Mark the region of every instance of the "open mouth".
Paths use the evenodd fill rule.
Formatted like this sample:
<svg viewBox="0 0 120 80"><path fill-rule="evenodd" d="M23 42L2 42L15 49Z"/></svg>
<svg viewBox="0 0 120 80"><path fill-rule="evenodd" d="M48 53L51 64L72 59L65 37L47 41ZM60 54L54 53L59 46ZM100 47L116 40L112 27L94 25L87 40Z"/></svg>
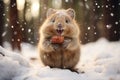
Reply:
<svg viewBox="0 0 120 80"><path fill-rule="evenodd" d="M57 33L61 35L63 33L64 29L56 29Z"/></svg>

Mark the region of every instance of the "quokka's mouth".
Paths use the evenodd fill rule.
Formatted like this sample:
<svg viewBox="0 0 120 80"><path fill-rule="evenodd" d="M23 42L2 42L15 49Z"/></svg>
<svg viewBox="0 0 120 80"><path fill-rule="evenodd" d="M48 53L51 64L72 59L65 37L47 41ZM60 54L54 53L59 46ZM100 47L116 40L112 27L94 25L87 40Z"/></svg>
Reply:
<svg viewBox="0 0 120 80"><path fill-rule="evenodd" d="M57 31L56 32L60 35L63 33L64 29L60 28L59 28L55 30Z"/></svg>

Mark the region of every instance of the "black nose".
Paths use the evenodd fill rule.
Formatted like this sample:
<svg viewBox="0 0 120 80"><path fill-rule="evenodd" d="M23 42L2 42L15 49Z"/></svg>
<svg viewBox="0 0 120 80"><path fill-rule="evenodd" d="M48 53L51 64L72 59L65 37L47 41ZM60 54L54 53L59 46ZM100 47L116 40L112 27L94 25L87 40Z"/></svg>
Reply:
<svg viewBox="0 0 120 80"><path fill-rule="evenodd" d="M62 28L62 24L59 23L57 27L58 27L56 30L58 34L63 34L61 33L65 30Z"/></svg>

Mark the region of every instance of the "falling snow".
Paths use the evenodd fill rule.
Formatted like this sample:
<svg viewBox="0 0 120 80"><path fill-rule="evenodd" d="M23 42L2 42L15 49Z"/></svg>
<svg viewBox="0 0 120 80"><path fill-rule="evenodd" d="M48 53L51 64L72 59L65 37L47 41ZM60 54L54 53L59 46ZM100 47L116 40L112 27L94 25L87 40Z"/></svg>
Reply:
<svg viewBox="0 0 120 80"><path fill-rule="evenodd" d="M6 19L8 23L9 21L8 17L7 19Z"/></svg>
<svg viewBox="0 0 120 80"><path fill-rule="evenodd" d="M98 5L98 3L95 3L95 5Z"/></svg>
<svg viewBox="0 0 120 80"><path fill-rule="evenodd" d="M85 33L85 35L88 35L88 33Z"/></svg>
<svg viewBox="0 0 120 80"><path fill-rule="evenodd" d="M2 15L5 16L5 14Z"/></svg>
<svg viewBox="0 0 120 80"><path fill-rule="evenodd" d="M118 25L118 22L116 20L115 24Z"/></svg>
<svg viewBox="0 0 120 80"><path fill-rule="evenodd" d="M112 16L114 16L114 14L112 13L109 14Z"/></svg>
<svg viewBox="0 0 120 80"><path fill-rule="evenodd" d="M2 35L3 38L7 33L8 32L3 32Z"/></svg>
<svg viewBox="0 0 120 80"><path fill-rule="evenodd" d="M20 29L23 31L24 31L24 28Z"/></svg>
<svg viewBox="0 0 120 80"><path fill-rule="evenodd" d="M14 35L17 35L17 31L14 31Z"/></svg>
<svg viewBox="0 0 120 80"><path fill-rule="evenodd" d="M29 42L31 39L32 38L28 38Z"/></svg>
<svg viewBox="0 0 120 80"><path fill-rule="evenodd" d="M8 24L5 24L5 27L8 27Z"/></svg>
<svg viewBox="0 0 120 80"><path fill-rule="evenodd" d="M100 8L100 6L97 6L97 8Z"/></svg>
<svg viewBox="0 0 120 80"><path fill-rule="evenodd" d="M14 40L15 39L12 39L12 43Z"/></svg>
<svg viewBox="0 0 120 80"><path fill-rule="evenodd" d="M65 0L65 2L68 2L70 0Z"/></svg>
<svg viewBox="0 0 120 80"><path fill-rule="evenodd" d="M108 28L106 29L109 29L113 26L110 24L105 26Z"/></svg>
<svg viewBox="0 0 120 80"><path fill-rule="evenodd" d="M21 39L17 39L18 43L20 40Z"/></svg>
<svg viewBox="0 0 120 80"><path fill-rule="evenodd" d="M94 32L95 36L97 33L98 32Z"/></svg>
<svg viewBox="0 0 120 80"><path fill-rule="evenodd" d="M28 33L32 32L31 31L31 29L28 29Z"/></svg>
<svg viewBox="0 0 120 80"><path fill-rule="evenodd" d="M116 6L112 5L112 9L113 8Z"/></svg>
<svg viewBox="0 0 120 80"><path fill-rule="evenodd" d="M108 8L108 5L106 5L106 8Z"/></svg>
<svg viewBox="0 0 120 80"><path fill-rule="evenodd" d="M120 3L117 4L120 5Z"/></svg>
<svg viewBox="0 0 120 80"><path fill-rule="evenodd" d="M114 31L115 35L117 32L118 31Z"/></svg>
<svg viewBox="0 0 120 80"><path fill-rule="evenodd" d="M14 28L13 24L11 27L12 28Z"/></svg>
<svg viewBox="0 0 120 80"><path fill-rule="evenodd" d="M14 7L16 4L15 3L11 6Z"/></svg>
<svg viewBox="0 0 120 80"><path fill-rule="evenodd" d="M17 24L19 24L19 21L17 21Z"/></svg>
<svg viewBox="0 0 120 80"><path fill-rule="evenodd" d="M88 30L90 30L90 27L88 27Z"/></svg>

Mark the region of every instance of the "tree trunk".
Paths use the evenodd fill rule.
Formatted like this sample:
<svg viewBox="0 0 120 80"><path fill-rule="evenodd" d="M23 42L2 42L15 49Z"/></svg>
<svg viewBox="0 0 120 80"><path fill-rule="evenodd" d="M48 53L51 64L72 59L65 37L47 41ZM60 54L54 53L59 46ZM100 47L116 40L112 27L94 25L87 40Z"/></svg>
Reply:
<svg viewBox="0 0 120 80"><path fill-rule="evenodd" d="M2 47L3 38L2 37L3 31L4 19L4 15L3 17L4 11L4 5L3 1L0 1L0 44Z"/></svg>
<svg viewBox="0 0 120 80"><path fill-rule="evenodd" d="M12 47L13 51L15 49L21 50L21 46L20 46L22 39L22 35L20 26L18 16L18 12L16 2L16 0L11 0L10 5L10 14L9 12L10 20L11 34L12 34L11 37L12 35L11 43L12 41L11 45L12 43Z"/></svg>

